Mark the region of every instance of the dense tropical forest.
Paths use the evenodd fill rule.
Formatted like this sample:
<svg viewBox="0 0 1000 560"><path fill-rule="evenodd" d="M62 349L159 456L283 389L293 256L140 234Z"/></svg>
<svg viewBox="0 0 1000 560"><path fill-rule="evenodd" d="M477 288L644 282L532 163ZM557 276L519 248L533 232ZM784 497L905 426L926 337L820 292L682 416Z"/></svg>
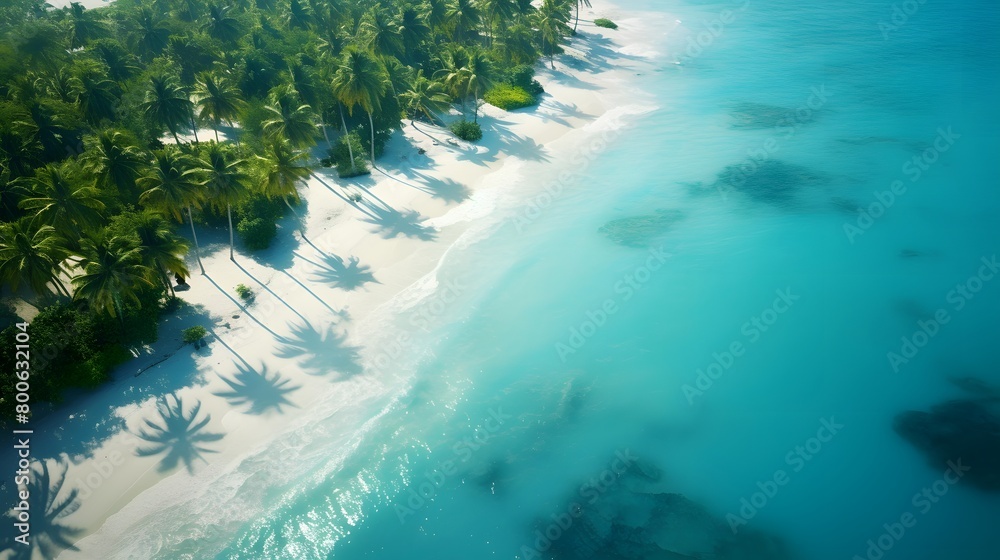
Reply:
<svg viewBox="0 0 1000 560"><path fill-rule="evenodd" d="M39 0L6 0L0 10L0 280L6 301L28 299L41 310L32 320L32 400L56 402L68 387L92 388L106 379L111 368L130 358L127 348L155 340L158 315L176 304L175 280L190 275L185 256L192 250L200 270L196 229L207 226L229 229L231 259L237 238L248 251L266 247L277 232L276 223L285 211L294 211L301 182L319 165L334 166L342 178L370 172L389 137L405 117L441 124L449 113L453 133L472 142L483 135L478 123L480 99L507 109L530 105L542 91L532 72L540 58L556 56L578 22L581 0L233 0L120 0L90 11L75 3L57 10ZM3 418L13 414L15 328L12 324L0 336L0 399ZM16 310L6 309L5 326L19 320Z"/></svg>

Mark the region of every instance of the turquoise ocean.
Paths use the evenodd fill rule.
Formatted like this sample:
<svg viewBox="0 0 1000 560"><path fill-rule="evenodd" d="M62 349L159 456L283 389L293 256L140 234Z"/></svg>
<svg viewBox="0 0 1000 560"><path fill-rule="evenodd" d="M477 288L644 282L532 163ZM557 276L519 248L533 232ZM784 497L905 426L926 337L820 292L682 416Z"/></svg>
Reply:
<svg viewBox="0 0 1000 560"><path fill-rule="evenodd" d="M621 10L654 13L664 25L641 40L647 58L630 58L637 104L656 109L624 118L621 134L580 137L576 156L527 163L503 192L479 234L453 247L437 271L437 286L387 320L368 349L400 346L377 373L394 389L356 417L318 412L314 422L241 463L226 482L198 494L199 508L173 507L152 516L127 548L134 557L248 559L452 559L603 558L579 544L585 521L594 539L670 541L687 556L634 554L631 558L988 559L1000 553L1000 497L945 471L892 429L897 414L936 406L1000 384L997 344L1000 286L987 265L1000 250L1000 127L1000 8L994 2L741 0L731 3L633 0ZM745 535L763 535L786 548L719 549ZM655 516L647 506L649 490L685 498L661 499ZM589 516L598 510L615 523L600 527Z"/></svg>

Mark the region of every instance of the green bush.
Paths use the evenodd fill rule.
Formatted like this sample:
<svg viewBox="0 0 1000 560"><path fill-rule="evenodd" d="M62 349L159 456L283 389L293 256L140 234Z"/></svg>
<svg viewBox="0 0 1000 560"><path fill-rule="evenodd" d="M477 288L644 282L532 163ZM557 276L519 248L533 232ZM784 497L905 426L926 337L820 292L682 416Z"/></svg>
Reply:
<svg viewBox="0 0 1000 560"><path fill-rule="evenodd" d="M518 86L506 84L498 84L492 88L484 95L484 99L487 103L508 111L527 107L536 104L536 99L524 89Z"/></svg>
<svg viewBox="0 0 1000 560"><path fill-rule="evenodd" d="M599 18L594 21L594 23L596 26L609 29L618 29L618 26L612 20L605 18Z"/></svg>
<svg viewBox="0 0 1000 560"><path fill-rule="evenodd" d="M197 325L183 330L182 334L184 342L190 344L199 342L209 333L203 326Z"/></svg>
<svg viewBox="0 0 1000 560"><path fill-rule="evenodd" d="M361 140L360 135L356 132L351 132L349 135L343 136L335 142L329 153L331 159L337 170L338 174L341 178L346 178L369 174L370 172L365 155L366 149ZM354 166L351 165L351 149L353 149L354 161ZM350 150L348 147L348 142L350 142Z"/></svg>
<svg viewBox="0 0 1000 560"><path fill-rule="evenodd" d="M255 193L242 201L233 208L233 217L236 222L246 219L260 218L266 221L276 222L285 215L287 207L281 198L269 198L259 193Z"/></svg>
<svg viewBox="0 0 1000 560"><path fill-rule="evenodd" d="M86 361L74 365L66 371L67 379L71 386L89 389L94 389L110 378L110 371L115 367L133 358L132 354L122 346L114 345L100 351Z"/></svg>
<svg viewBox="0 0 1000 560"><path fill-rule="evenodd" d="M246 248L252 251L267 249L277 233L277 228L274 221L261 218L244 218L237 223L236 228Z"/></svg>
<svg viewBox="0 0 1000 560"><path fill-rule="evenodd" d="M93 312L78 304L58 304L44 308L30 322L28 328L31 344L31 366L30 391L32 403L59 403L66 388L92 389L107 380L111 369L133 358L126 345L155 342L157 321L162 308L159 291L149 290L138 293L142 307L137 309L130 304L125 306L124 320L112 317L102 311ZM20 329L13 325L0 332L0 418L13 418L15 411L16 362L20 360L15 353L16 336Z"/></svg>
<svg viewBox="0 0 1000 560"><path fill-rule="evenodd" d="M254 294L253 290L244 284L240 283L235 288L236 292L241 299L245 301L249 301L254 298Z"/></svg>
<svg viewBox="0 0 1000 560"><path fill-rule="evenodd" d="M544 89L538 81L534 79L535 69L532 65L518 65L511 70L505 81L505 82L523 89L531 95L536 97L544 93Z"/></svg>
<svg viewBox="0 0 1000 560"><path fill-rule="evenodd" d="M450 127L450 130L459 138L466 141L475 142L482 138L482 131L479 123L464 120L453 123Z"/></svg>

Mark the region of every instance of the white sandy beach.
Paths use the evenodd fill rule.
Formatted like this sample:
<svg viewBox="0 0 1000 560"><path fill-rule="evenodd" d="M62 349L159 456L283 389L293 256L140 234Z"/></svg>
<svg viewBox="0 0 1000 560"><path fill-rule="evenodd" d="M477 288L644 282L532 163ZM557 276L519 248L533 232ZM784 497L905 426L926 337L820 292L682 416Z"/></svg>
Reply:
<svg viewBox="0 0 1000 560"><path fill-rule="evenodd" d="M540 66L538 78L548 91L539 107L509 113L484 104L480 118L485 138L475 146L457 142L446 131L420 122L395 135L371 176L343 181L324 168L301 189L304 241L293 219L284 220L271 250L251 255L238 250L235 263L229 260L226 231L199 228L206 276L190 258L190 290L178 294L190 305L161 325L159 342L119 370L112 382L92 394L78 398L33 425L39 454L54 468L57 456L68 469L65 480L81 490L78 508L58 523L79 529L77 547L59 555L66 559L150 557L156 550L124 550L122 544L150 530L147 519L177 504L201 503L201 514L245 522L246 511L213 511L213 496L232 496L242 491L231 483L234 471L269 477L270 485L288 484L297 475L293 465L283 472L254 473L255 456L278 437L293 447L295 430L320 416L340 418L342 450L313 450L334 459L348 452L353 437L391 403L401 361L414 358L417 349L402 347L403 357L379 349L380 325L435 287L435 270L451 246L490 215L497 193L546 161L564 162L600 132L622 127L647 108L648 99L627 87L631 74L648 71L638 39L657 32L653 23L596 1L594 10L583 18L610 16L622 27L615 32L584 25L553 70ZM154 438L157 426L165 427L159 437L187 439L192 446L171 458L166 451L137 456L139 449L156 447L136 434ZM206 349L181 344L180 330L199 323L211 331ZM170 420L162 395L176 395L186 416L200 406L192 422ZM257 297L245 307L233 289L238 284L249 285ZM108 417L122 417L128 429L111 432ZM218 434L198 442L191 434ZM89 439L96 439L96 448L78 444Z"/></svg>

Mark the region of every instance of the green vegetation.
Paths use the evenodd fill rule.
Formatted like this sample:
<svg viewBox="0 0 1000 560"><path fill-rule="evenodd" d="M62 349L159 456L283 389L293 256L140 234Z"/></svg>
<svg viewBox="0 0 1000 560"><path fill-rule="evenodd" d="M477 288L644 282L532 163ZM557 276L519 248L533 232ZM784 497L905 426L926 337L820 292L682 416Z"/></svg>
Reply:
<svg viewBox="0 0 1000 560"><path fill-rule="evenodd" d="M363 146L360 136L356 131L349 134L342 135L330 150L330 160L337 170L338 174L341 178L349 178L371 173L362 154Z"/></svg>
<svg viewBox="0 0 1000 560"><path fill-rule="evenodd" d="M462 120L456 122L451 125L450 130L458 137L463 140L471 142L475 142L481 139L483 135L481 127L477 122Z"/></svg>
<svg viewBox="0 0 1000 560"><path fill-rule="evenodd" d="M72 324L101 326L75 331L47 347L55 354L34 399L56 401L62 388L93 386L139 342L154 339L157 316L174 298L174 277L189 278L193 263L204 273L197 230L205 225L227 230L233 260L238 233L244 248L257 251L270 245L285 209L294 213L301 182L313 174L311 151L318 143L330 149L329 161L344 178L369 172L404 115L442 124L441 117L457 105L465 118L454 128L463 139L480 139L479 106L484 93L504 104L541 93L531 69L543 56L553 65L585 0L256 0L120 0L90 11L77 4L55 10L40 0L6 0L0 8L0 286L44 309L41 324L58 308ZM14 369L3 364L0 386L10 387Z"/></svg>
<svg viewBox="0 0 1000 560"><path fill-rule="evenodd" d="M534 105L537 103L536 98L521 87L507 84L498 84L485 94L484 99L486 102L505 110L513 110Z"/></svg>
<svg viewBox="0 0 1000 560"><path fill-rule="evenodd" d="M198 344L207 336L208 332L203 326L197 325L183 330L182 334L183 340L186 344Z"/></svg>
<svg viewBox="0 0 1000 560"><path fill-rule="evenodd" d="M599 27L616 30L619 27L612 20L604 18L599 18L594 20L594 24Z"/></svg>
<svg viewBox="0 0 1000 560"><path fill-rule="evenodd" d="M239 297L246 302L250 301L254 298L254 294L253 290L244 284L240 283L235 288L236 293Z"/></svg>

